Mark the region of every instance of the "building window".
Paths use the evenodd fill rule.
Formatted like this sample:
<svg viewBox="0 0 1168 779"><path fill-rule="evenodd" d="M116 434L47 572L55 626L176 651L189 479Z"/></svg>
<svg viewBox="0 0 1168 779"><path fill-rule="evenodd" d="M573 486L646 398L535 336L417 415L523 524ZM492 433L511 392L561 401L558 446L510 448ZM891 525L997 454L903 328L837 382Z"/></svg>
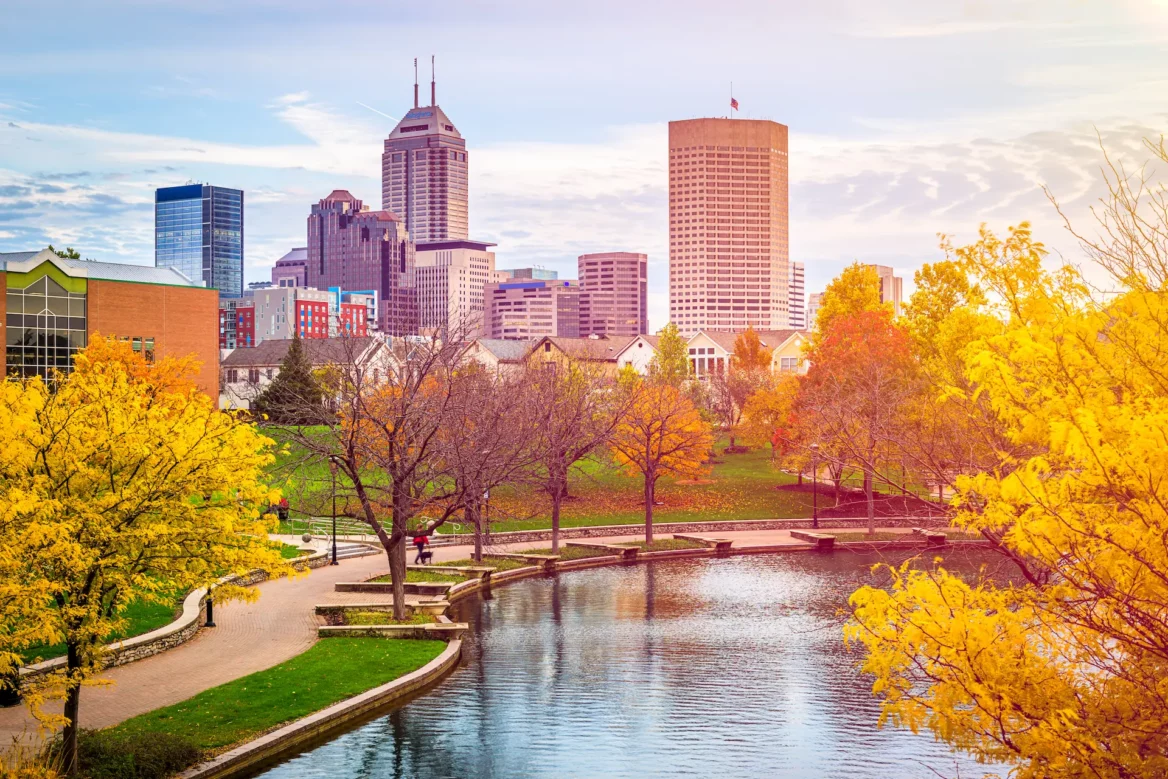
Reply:
<svg viewBox="0 0 1168 779"><path fill-rule="evenodd" d="M227 369L226 383L238 383L238 373L236 369Z"/></svg>
<svg viewBox="0 0 1168 779"><path fill-rule="evenodd" d="M252 384L258 384L260 375L258 368L248 369L248 382Z"/></svg>
<svg viewBox="0 0 1168 779"><path fill-rule="evenodd" d="M74 355L87 344L86 294L70 292L46 275L37 279L24 288L9 286L6 295L6 374L24 377L38 376L47 377L55 370L67 373L71 371Z"/></svg>

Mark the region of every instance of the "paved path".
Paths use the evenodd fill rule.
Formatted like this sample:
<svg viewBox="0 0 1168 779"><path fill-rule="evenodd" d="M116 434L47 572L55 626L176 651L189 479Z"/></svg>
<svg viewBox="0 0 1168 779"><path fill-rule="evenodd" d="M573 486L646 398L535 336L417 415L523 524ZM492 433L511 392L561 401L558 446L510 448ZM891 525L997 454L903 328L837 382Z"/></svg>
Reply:
<svg viewBox="0 0 1168 779"><path fill-rule="evenodd" d="M318 623L312 607L322 603L371 602L390 598L366 593L336 593L333 585L339 581L360 581L389 570L384 554L340 560L338 567L322 567L297 578L270 581L257 584L261 597L253 603L229 603L215 607L216 628L200 630L192 640L161 654L109 670L102 677L113 684L86 688L82 691L81 722L84 728L103 728L153 709L181 701L206 689L270 667L305 651L315 642ZM36 739L36 724L23 706L0 709L0 743L7 744L14 738ZM736 547L799 543L786 529L699 534L734 539ZM434 563L468 558L472 550L470 546L434 547ZM550 541L537 541L491 548L515 551L549 547ZM643 534L586 539L602 543L639 540ZM318 541L313 545L323 549L324 543Z"/></svg>

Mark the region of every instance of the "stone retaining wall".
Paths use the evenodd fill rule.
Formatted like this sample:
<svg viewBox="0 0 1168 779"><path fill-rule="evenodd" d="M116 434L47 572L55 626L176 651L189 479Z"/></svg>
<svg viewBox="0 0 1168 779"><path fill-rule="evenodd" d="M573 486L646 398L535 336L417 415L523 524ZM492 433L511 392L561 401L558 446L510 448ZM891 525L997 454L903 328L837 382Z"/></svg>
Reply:
<svg viewBox="0 0 1168 779"><path fill-rule="evenodd" d="M813 529L812 518L795 519L729 520L690 522L654 522L654 532L663 535L677 533L707 533L766 530ZM595 526L560 528L560 540L643 534L646 530L643 524ZM499 532L490 533L489 546L551 540L551 529ZM882 527L948 527L948 517L877 517L877 524ZM818 521L821 529L867 528L867 517L855 518L822 518ZM473 544L473 534L437 534L431 537L431 543L436 546Z"/></svg>
<svg viewBox="0 0 1168 779"><path fill-rule="evenodd" d="M206 588L200 588L187 595L183 602L180 615L172 622L153 631L108 645L105 649L104 665L108 668L123 665L152 656L184 643L193 637L201 627L203 610L207 592ZM66 657L58 657L20 668L20 676L22 683L45 674L64 669L66 665ZM268 579L268 572L256 569L243 576L232 575L224 578L220 582L251 586ZM328 553L318 552L296 560L292 565L298 570L314 569L328 564Z"/></svg>

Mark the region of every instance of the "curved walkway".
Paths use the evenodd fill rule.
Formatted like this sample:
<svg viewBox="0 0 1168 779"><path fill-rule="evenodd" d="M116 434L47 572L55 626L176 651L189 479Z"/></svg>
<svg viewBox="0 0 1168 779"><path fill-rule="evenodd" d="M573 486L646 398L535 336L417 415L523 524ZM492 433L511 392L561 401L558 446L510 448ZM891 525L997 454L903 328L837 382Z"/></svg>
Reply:
<svg viewBox="0 0 1168 779"><path fill-rule="evenodd" d="M359 581L389 570L383 554L341 560L337 567L325 566L296 578L267 581L256 585L261 597L253 603L229 603L215 607L216 628L200 630L188 643L149 658L111 669L101 676L113 684L85 688L82 693L81 722L83 728L106 728L136 715L189 698L204 690L273 666L305 651L317 640L318 621L311 607L323 603L370 602L379 598L368 593L336 593L335 582ZM9 744L13 739L38 740L37 725L23 705L0 709L0 743ZM737 547L804 543L791 538L788 530L704 533L734 540ZM435 547L433 563L469 558L471 548L466 546ZM639 540L644 535L589 538L589 542L610 543ZM519 551L550 546L546 541L491 548Z"/></svg>

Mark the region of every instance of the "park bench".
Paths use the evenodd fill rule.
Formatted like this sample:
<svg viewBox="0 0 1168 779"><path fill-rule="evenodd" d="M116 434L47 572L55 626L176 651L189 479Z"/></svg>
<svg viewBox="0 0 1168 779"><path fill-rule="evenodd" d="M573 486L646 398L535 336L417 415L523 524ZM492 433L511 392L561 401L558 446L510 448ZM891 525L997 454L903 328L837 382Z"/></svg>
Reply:
<svg viewBox="0 0 1168 779"><path fill-rule="evenodd" d="M612 554L619 555L623 561L630 561L635 560L639 551L639 547L633 546L625 546L585 542L567 542L565 546L606 551Z"/></svg>
<svg viewBox="0 0 1168 779"><path fill-rule="evenodd" d="M930 529L917 527L912 529L913 535L923 536L927 546L944 546L947 542L947 535L942 532Z"/></svg>
<svg viewBox="0 0 1168 779"><path fill-rule="evenodd" d="M826 534L800 530L790 530L791 537L813 543L819 551L830 551L834 549L835 536Z"/></svg>
<svg viewBox="0 0 1168 779"><path fill-rule="evenodd" d="M728 539L707 538L702 536L685 534L673 534L673 539L691 541L699 543L708 548L714 549L719 553L728 553L731 548L733 541Z"/></svg>
<svg viewBox="0 0 1168 779"><path fill-rule="evenodd" d="M492 556L507 559L512 559L521 560L530 565L541 567L546 571L554 571L555 563L560 559L558 555L548 555L513 553L493 553Z"/></svg>

